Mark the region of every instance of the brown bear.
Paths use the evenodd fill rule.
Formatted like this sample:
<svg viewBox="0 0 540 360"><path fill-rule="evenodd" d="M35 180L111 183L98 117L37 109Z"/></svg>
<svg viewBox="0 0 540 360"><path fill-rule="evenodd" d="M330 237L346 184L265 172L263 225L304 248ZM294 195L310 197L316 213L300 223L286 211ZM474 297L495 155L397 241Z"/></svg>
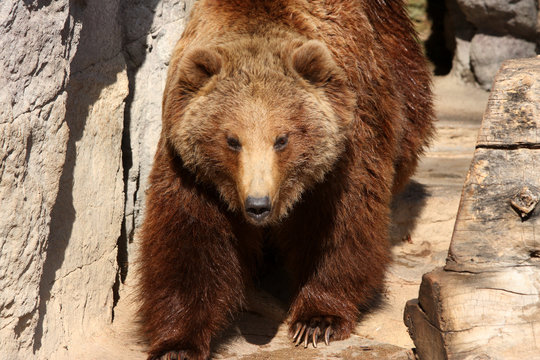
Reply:
<svg viewBox="0 0 540 360"><path fill-rule="evenodd" d="M429 72L401 0L199 0L194 6L190 20L171 58L163 102L163 127L151 175L146 206L146 218L140 234L140 286L142 326L150 342L149 358L207 359L210 355L210 341L245 304L245 292L255 274L265 241L270 243L283 254L295 291L289 310L291 337L298 345L349 337L361 310L367 306L382 288L384 271L390 259L388 242L389 206L393 195L402 188L416 167L418 156L434 131Z"/></svg>

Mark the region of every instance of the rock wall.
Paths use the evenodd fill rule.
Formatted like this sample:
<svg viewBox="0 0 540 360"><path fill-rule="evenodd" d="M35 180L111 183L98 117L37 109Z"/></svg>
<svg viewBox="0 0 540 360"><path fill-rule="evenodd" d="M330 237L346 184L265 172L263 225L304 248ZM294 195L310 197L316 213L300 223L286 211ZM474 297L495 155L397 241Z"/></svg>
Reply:
<svg viewBox="0 0 540 360"><path fill-rule="evenodd" d="M135 258L134 233L141 222L146 184L161 126L161 99L171 50L183 31L186 16L194 1L164 0L22 0L8 0L0 3L0 200L0 289L0 359L72 359L77 345L113 320L115 306L128 271L127 264Z"/></svg>
<svg viewBox="0 0 540 360"><path fill-rule="evenodd" d="M124 205L121 148L125 98L128 94L128 82L122 48L122 30L119 21L120 0L69 1L33 0L11 0L0 3L0 181L0 257L0 359L68 359L70 346L111 321L114 301L114 285L117 279L117 242L120 235Z"/></svg>
<svg viewBox="0 0 540 360"><path fill-rule="evenodd" d="M178 0L137 0L124 2L122 13L125 37L124 51L128 64L128 71L130 82L130 96L127 102L124 147L124 163L126 171L126 194L125 221L121 246L122 258L133 260L136 256L136 243L134 239L136 232L142 221L147 181L161 129L161 104L169 60L174 46L182 34L188 14L195 0L182 1ZM128 261L122 261L122 281L126 278L128 271Z"/></svg>
<svg viewBox="0 0 540 360"><path fill-rule="evenodd" d="M540 52L540 20L538 0L517 0L513 1L501 0L446 0L446 6L449 14L448 21L448 29L455 36L453 70L454 74L470 82L477 82L483 89L490 90L495 74L503 62L508 59L533 57Z"/></svg>
<svg viewBox="0 0 540 360"><path fill-rule="evenodd" d="M69 9L64 4L54 3L45 8L31 2L13 1L2 1L0 5L0 82L0 199L1 206L0 227L0 289L0 358L11 359L17 358L18 354L31 354L34 332L38 322L39 290L49 233L52 209L55 203L66 152L69 132L65 118L67 99L66 83L69 77L69 64L76 50L66 45L77 41L80 28L70 21ZM42 32L41 28L47 28L48 32Z"/></svg>

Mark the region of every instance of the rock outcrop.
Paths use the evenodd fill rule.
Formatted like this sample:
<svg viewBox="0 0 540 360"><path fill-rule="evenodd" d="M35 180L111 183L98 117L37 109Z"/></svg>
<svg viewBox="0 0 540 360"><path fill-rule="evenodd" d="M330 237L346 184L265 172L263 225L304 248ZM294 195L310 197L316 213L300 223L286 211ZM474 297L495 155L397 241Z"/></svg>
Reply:
<svg viewBox="0 0 540 360"><path fill-rule="evenodd" d="M138 0L124 2L122 12L125 37L124 52L127 60L130 83L130 96L127 101L124 147L124 157L126 172L126 192L125 223L122 243L125 259L136 257L136 244L133 240L142 221L147 180L153 161L154 155L161 130L161 104L169 60L174 46L182 34L189 11L195 0L180 1L176 0ZM127 264L123 264L122 281L127 275Z"/></svg>
<svg viewBox="0 0 540 360"><path fill-rule="evenodd" d="M18 354L31 354L35 329L38 323L39 291L49 231L52 210L55 203L66 152L69 132L65 118L67 99L66 87L70 62L76 50L65 45L77 40L80 28L70 21L69 9L56 2L43 9L36 3L10 1L0 3L0 70L0 201L1 205L0 228L0 289L0 357L8 359L17 358ZM35 16L36 12L40 14L39 21Z"/></svg>
<svg viewBox="0 0 540 360"><path fill-rule="evenodd" d="M446 0L446 5L449 16L449 28L455 37L453 72L467 81L476 81L483 89L490 90L495 75L504 60L516 58L534 57L540 51L540 20L537 0L517 0L513 1L499 0Z"/></svg>
<svg viewBox="0 0 540 360"><path fill-rule="evenodd" d="M133 237L142 218L146 181L161 128L161 99L170 54L184 27L184 21L194 1L166 0L57 0L9 0L0 3L0 171L0 289L0 358L9 360L34 358L53 359L73 358L77 344L112 321L116 302L127 274L127 264L134 259Z"/></svg>
<svg viewBox="0 0 540 360"><path fill-rule="evenodd" d="M0 246L1 250L0 271L0 359L48 359L73 358L68 355L71 344L95 331L111 320L114 300L113 286L117 280L117 242L120 235L124 206L121 146L124 112L124 101L128 93L128 82L122 48L122 30L118 20L120 0L76 1L25 0L21 1L5 1L0 4L0 119L0 203Z"/></svg>

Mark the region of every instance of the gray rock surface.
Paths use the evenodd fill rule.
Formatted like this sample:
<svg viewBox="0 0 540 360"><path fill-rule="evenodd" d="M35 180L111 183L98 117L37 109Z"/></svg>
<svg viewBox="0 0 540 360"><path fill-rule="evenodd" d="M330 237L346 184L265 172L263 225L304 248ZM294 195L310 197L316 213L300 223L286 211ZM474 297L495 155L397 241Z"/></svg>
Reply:
<svg viewBox="0 0 540 360"><path fill-rule="evenodd" d="M117 276L116 247L123 216L123 194L121 152L124 101L128 88L125 63L121 52L122 36L118 18L119 0L82 1L10 0L0 2L0 204L0 289L0 359L50 359L73 358L67 355L72 344L96 331L111 321L113 305L113 288Z"/></svg>
<svg viewBox="0 0 540 360"><path fill-rule="evenodd" d="M512 35L516 37L532 40L534 40L536 34L537 16L537 5L535 0L516 0L512 1L504 0L457 0L468 21L474 25L480 32L485 33L503 35Z"/></svg>
<svg viewBox="0 0 540 360"><path fill-rule="evenodd" d="M452 66L452 73L469 84L475 82L474 75L472 72L470 62L470 43L476 31L475 26L468 22L464 14L458 4L456 0L445 0L447 12L446 24L447 30L454 38L454 56Z"/></svg>
<svg viewBox="0 0 540 360"><path fill-rule="evenodd" d="M448 27L455 37L453 67L451 72L467 82L475 82L483 88L489 90L496 72L504 60L523 57L532 57L540 52L540 22L539 3L535 0L445 0L446 7L449 14L448 19Z"/></svg>
<svg viewBox="0 0 540 360"><path fill-rule="evenodd" d="M471 42L470 51L470 62L476 78L481 87L487 90L491 88L494 76L500 67L503 61L510 59L534 57L536 46L534 42L530 42L525 40L508 36L495 36L480 34L476 34Z"/></svg>
<svg viewBox="0 0 540 360"><path fill-rule="evenodd" d="M132 260L136 257L136 244L133 240L137 229L142 222L145 196L148 178L161 129L161 104L169 60L173 48L181 35L194 0L183 1L179 0L139 0L124 3L122 15L126 42L124 49L129 66L128 70L130 81L130 96L126 110L126 129L128 133L124 144L125 154L129 155L124 161L128 170L126 184L125 228L126 256Z"/></svg>
<svg viewBox="0 0 540 360"><path fill-rule="evenodd" d="M80 27L70 20L69 9L59 1L41 8L39 3L16 1L1 1L0 6L0 211L0 341L0 359L31 358L34 332L38 322L39 290L51 218L51 212L55 202L68 142L68 127L64 120L67 100L66 84L69 74L69 63L75 51L66 44L77 41Z"/></svg>
<svg viewBox="0 0 540 360"><path fill-rule="evenodd" d="M161 99L171 50L182 33L187 14L194 1L160 0L57 0L8 0L0 3L0 202L0 257L0 359L53 359L72 358L83 340L112 321L113 309L119 295L120 280L125 280L128 261L134 262L133 234L141 221L146 184L161 126ZM118 264L123 265L120 279Z"/></svg>

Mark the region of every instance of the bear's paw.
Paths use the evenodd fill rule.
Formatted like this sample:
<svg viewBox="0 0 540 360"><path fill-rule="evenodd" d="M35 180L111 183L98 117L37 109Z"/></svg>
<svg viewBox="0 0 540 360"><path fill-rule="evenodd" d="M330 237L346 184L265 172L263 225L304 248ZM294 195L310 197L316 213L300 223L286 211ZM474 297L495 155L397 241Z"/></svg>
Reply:
<svg viewBox="0 0 540 360"><path fill-rule="evenodd" d="M346 326L343 320L333 316L324 316L322 317L313 317L307 321L296 321L294 327L294 333L292 336L292 340L296 346L303 344L306 349L310 341L316 349L319 339L324 340L325 344L329 346L330 338L338 340L348 337L350 333L350 326Z"/></svg>

